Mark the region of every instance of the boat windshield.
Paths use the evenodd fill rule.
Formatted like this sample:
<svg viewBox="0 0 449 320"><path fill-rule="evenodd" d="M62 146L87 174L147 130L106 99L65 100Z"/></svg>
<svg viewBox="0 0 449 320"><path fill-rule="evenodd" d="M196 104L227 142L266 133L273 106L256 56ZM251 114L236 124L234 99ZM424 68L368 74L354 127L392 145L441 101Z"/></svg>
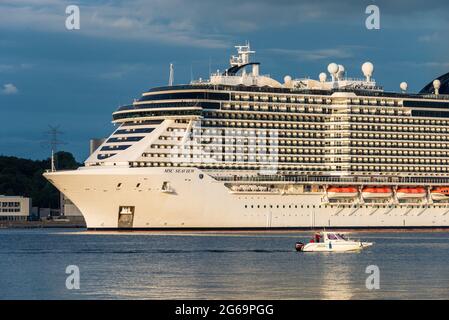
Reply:
<svg viewBox="0 0 449 320"><path fill-rule="evenodd" d="M329 240L348 240L343 236L345 235L339 234L334 234L330 233L326 235Z"/></svg>
<svg viewBox="0 0 449 320"><path fill-rule="evenodd" d="M329 233L328 235L327 233L327 238L330 240L337 240L339 239L336 234Z"/></svg>

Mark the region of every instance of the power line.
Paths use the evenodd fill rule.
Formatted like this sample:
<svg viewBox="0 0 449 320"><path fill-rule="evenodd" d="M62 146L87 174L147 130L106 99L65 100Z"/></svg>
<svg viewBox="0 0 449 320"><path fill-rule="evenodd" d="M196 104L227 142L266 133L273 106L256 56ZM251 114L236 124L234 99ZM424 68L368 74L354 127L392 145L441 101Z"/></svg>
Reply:
<svg viewBox="0 0 449 320"><path fill-rule="evenodd" d="M45 145L50 146L51 150L51 170L54 171L56 170L55 159L54 155L57 151L58 150L58 146L63 145L67 144L66 143L59 139L59 135L61 135L65 133L59 130L60 125L56 126L48 125L49 129L48 131L45 131L47 138L44 142Z"/></svg>
<svg viewBox="0 0 449 320"><path fill-rule="evenodd" d="M54 152L56 152L58 148L59 145L63 145L66 143L61 140L59 140L58 136L63 134L65 133L59 130L60 125L56 126L48 125L50 129L44 133L48 135L48 139L46 141L47 145L49 145Z"/></svg>

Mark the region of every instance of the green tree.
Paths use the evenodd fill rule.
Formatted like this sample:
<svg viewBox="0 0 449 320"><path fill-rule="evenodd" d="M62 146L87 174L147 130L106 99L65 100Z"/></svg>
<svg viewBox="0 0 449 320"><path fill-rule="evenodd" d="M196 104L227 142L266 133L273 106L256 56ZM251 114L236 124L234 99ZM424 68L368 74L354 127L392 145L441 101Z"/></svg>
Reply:
<svg viewBox="0 0 449 320"><path fill-rule="evenodd" d="M59 208L59 191L54 187L43 177L43 173L51 167L51 159L37 160L22 159L16 157L0 156L0 195L18 195L32 198L33 206L42 207ZM55 154L56 166L57 170L70 170L78 168L81 164L77 163L72 154L68 152L60 151Z"/></svg>

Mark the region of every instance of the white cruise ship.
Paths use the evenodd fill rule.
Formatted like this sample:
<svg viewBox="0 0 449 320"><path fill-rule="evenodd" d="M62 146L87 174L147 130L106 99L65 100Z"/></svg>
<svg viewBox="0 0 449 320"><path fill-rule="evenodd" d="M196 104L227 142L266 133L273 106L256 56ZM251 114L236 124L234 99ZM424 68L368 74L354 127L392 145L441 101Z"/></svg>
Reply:
<svg viewBox="0 0 449 320"><path fill-rule="evenodd" d="M113 122L118 127L78 170L46 172L45 177L77 205L83 214L89 229L237 229L323 228L383 228L449 227L449 97L442 89L448 84L438 79L418 94L407 93L407 83L400 83L401 93L385 92L372 78L374 67L369 61L362 65L363 79L348 78L342 65L331 63L318 79L284 77L283 83L259 72L260 64L249 60L253 51L246 45L237 47L238 55L232 56L228 70L211 74L210 79L195 81L189 84L153 88L129 105L123 106L113 113Z"/></svg>

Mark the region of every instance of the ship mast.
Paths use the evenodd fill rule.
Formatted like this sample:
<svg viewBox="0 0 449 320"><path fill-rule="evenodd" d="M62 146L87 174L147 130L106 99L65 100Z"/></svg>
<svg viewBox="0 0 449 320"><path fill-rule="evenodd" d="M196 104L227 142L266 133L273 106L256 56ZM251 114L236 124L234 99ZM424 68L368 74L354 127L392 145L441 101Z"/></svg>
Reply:
<svg viewBox="0 0 449 320"><path fill-rule="evenodd" d="M173 63L170 63L169 78L168 86L169 84L169 86L173 86L174 80L174 67Z"/></svg>

